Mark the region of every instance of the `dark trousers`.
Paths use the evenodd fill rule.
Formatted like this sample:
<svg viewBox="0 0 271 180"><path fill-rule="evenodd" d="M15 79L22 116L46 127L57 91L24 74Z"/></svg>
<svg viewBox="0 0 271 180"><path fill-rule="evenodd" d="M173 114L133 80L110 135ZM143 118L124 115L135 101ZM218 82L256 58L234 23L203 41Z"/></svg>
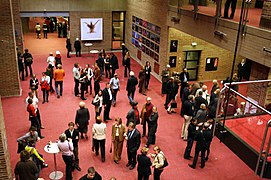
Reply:
<svg viewBox="0 0 271 180"><path fill-rule="evenodd" d="M155 144L156 140L156 134L157 126L155 125L151 126L153 127L149 126L148 127L149 131L148 129L148 138L147 145L151 144Z"/></svg>
<svg viewBox="0 0 271 180"><path fill-rule="evenodd" d="M98 111L95 111L95 117L100 116L102 110L102 106L101 108L100 106Z"/></svg>
<svg viewBox="0 0 271 180"><path fill-rule="evenodd" d="M95 151L97 155L99 151L99 147L101 151L101 158L104 159L105 159L105 139L101 140L93 139L94 143Z"/></svg>
<svg viewBox="0 0 271 180"><path fill-rule="evenodd" d="M238 0L226 0L224 11L224 17L228 18L228 13L230 5L231 7L231 13L230 18L233 18L234 17L237 1Z"/></svg>
<svg viewBox="0 0 271 180"><path fill-rule="evenodd" d="M143 124L142 129L143 127L143 133L141 134L145 136L146 135L146 131L147 127L146 129L147 124L147 120L146 119L147 119L149 118L145 118L145 120L143 123L142 126ZM148 133L149 131L149 126L148 128ZM149 124L149 123L148 122L148 124Z"/></svg>
<svg viewBox="0 0 271 180"><path fill-rule="evenodd" d="M75 167L79 167L79 163L78 150L78 145L76 148L75 146L73 151L74 155L74 161Z"/></svg>
<svg viewBox="0 0 271 180"><path fill-rule="evenodd" d="M94 81L94 89L95 95L97 95L100 89L100 86L99 81Z"/></svg>
<svg viewBox="0 0 271 180"><path fill-rule="evenodd" d="M130 73L131 70L130 65L125 65L124 76L124 77L128 77L127 73Z"/></svg>
<svg viewBox="0 0 271 180"><path fill-rule="evenodd" d="M183 82L181 83L180 94L180 98L182 98L182 96L184 88L188 86L188 83L187 82Z"/></svg>
<svg viewBox="0 0 271 180"><path fill-rule="evenodd" d="M110 69L110 67L105 67L105 75L107 79L108 77L111 78L112 77Z"/></svg>
<svg viewBox="0 0 271 180"><path fill-rule="evenodd" d="M74 88L74 93L76 97L79 93L79 80L74 78L75 85Z"/></svg>
<svg viewBox="0 0 271 180"><path fill-rule="evenodd" d="M80 86L81 94L81 99L86 99L84 97L84 93L86 89L86 84L85 83L81 83L81 88Z"/></svg>
<svg viewBox="0 0 271 180"><path fill-rule="evenodd" d="M195 153L192 166L196 167L197 162L199 154L200 152L201 154L201 167L202 169L205 165L205 150L203 149L201 150L195 150Z"/></svg>
<svg viewBox="0 0 271 180"><path fill-rule="evenodd" d="M86 92L88 92L88 87L91 87L89 89L89 93L92 94L92 83L91 79L87 82L86 87Z"/></svg>
<svg viewBox="0 0 271 180"><path fill-rule="evenodd" d="M172 99L170 94L166 94L166 100L165 104L164 104L167 109L168 107L168 106Z"/></svg>
<svg viewBox="0 0 271 180"><path fill-rule="evenodd" d="M150 78L146 78L145 81L145 88L147 91L149 84Z"/></svg>
<svg viewBox="0 0 271 180"><path fill-rule="evenodd" d="M164 170L160 170L156 168L154 168L154 180L160 180L160 176L163 171Z"/></svg>
<svg viewBox="0 0 271 180"><path fill-rule="evenodd" d="M49 90L43 89L42 88L43 96L43 102L48 102L49 92Z"/></svg>
<svg viewBox="0 0 271 180"><path fill-rule="evenodd" d="M104 110L104 121L108 120L110 118L109 115L111 107L112 100L108 100L108 102L107 102L105 107Z"/></svg>
<svg viewBox="0 0 271 180"><path fill-rule="evenodd" d="M67 58L70 58L70 54L71 50L67 50Z"/></svg>
<svg viewBox="0 0 271 180"><path fill-rule="evenodd" d="M32 68L31 64L25 64L25 66L26 78L28 75L28 69L29 67L30 75L31 77L33 75Z"/></svg>
<svg viewBox="0 0 271 180"><path fill-rule="evenodd" d="M43 31L44 37L45 38L47 39L47 31Z"/></svg>
<svg viewBox="0 0 271 180"><path fill-rule="evenodd" d="M130 164L132 165L130 166L135 166L136 165L136 161L137 151L133 152L131 152L130 153L129 148L127 148L128 162Z"/></svg>
<svg viewBox="0 0 271 180"><path fill-rule="evenodd" d="M112 70L111 79L114 75L116 70L115 68L112 68Z"/></svg>
<svg viewBox="0 0 271 180"><path fill-rule="evenodd" d="M55 81L55 88L57 95L58 95L62 96L63 90L63 81ZM60 91L59 93L58 86L60 86Z"/></svg>
<svg viewBox="0 0 271 180"><path fill-rule="evenodd" d="M184 158L190 158L188 157L192 155L190 155L191 152L194 140L195 139L189 138L187 140L187 144L184 155Z"/></svg>
<svg viewBox="0 0 271 180"><path fill-rule="evenodd" d="M29 119L31 122L31 126L38 128L37 129L38 136L41 137L41 133L40 128L41 127L37 118L38 117L29 117Z"/></svg>
<svg viewBox="0 0 271 180"><path fill-rule="evenodd" d="M53 85L52 87L53 80L52 82L53 79L50 75L50 92L54 92ZM53 72L53 67L52 70Z"/></svg>
<svg viewBox="0 0 271 180"><path fill-rule="evenodd" d="M19 70L19 77L21 73L21 80L25 81L23 80L25 80L24 73L24 68L20 69Z"/></svg>
<svg viewBox="0 0 271 180"><path fill-rule="evenodd" d="M66 180L72 180L72 170L73 158L72 156L68 156L62 155L62 157L66 165Z"/></svg>
<svg viewBox="0 0 271 180"><path fill-rule="evenodd" d="M38 107L36 110L36 114L37 116L36 117L39 123L40 127L42 126L40 114Z"/></svg>
<svg viewBox="0 0 271 180"><path fill-rule="evenodd" d="M115 105L116 101L117 94L119 90L120 89L113 89L112 100L112 101Z"/></svg>
<svg viewBox="0 0 271 180"><path fill-rule="evenodd" d="M77 56L81 57L81 50L76 50L76 57L79 57Z"/></svg>
<svg viewBox="0 0 271 180"><path fill-rule="evenodd" d="M135 91L128 91L128 94L127 95L130 102L131 104L133 102L134 98Z"/></svg>
<svg viewBox="0 0 271 180"><path fill-rule="evenodd" d="M146 175L139 173L138 174L138 180L149 180L149 176L151 175Z"/></svg>

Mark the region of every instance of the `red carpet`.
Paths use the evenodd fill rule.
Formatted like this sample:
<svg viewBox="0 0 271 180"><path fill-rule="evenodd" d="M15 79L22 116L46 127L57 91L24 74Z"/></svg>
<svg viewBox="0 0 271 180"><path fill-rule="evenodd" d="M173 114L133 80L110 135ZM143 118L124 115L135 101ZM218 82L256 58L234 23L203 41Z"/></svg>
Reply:
<svg viewBox="0 0 271 180"><path fill-rule="evenodd" d="M160 96L161 83L152 76L150 84L150 89L147 93L152 99L153 104L158 107L159 117L159 123L157 135L157 143L163 150L169 162L169 166L163 172L161 179L166 180L171 179L175 180L182 179L203 179L222 180L227 179L252 180L259 179L250 168L249 168L223 144L219 143L218 139L214 138L211 148L211 155L204 169L200 169L198 164L197 170L189 169L188 164L192 162L183 159L183 154L186 142L182 141L180 137L181 128L183 120L178 113L174 114L168 115L163 107L165 97ZM48 169L43 169L41 173L41 177L47 180L50 172L53 171L53 155L46 153L43 149L47 142L56 140L58 137L67 127L68 122L74 121L75 115L80 99L73 95L73 85L72 70L74 62L78 62L83 66L87 63L93 64L94 58L84 54L82 58L73 57L68 60L65 55L65 39L58 39L55 34L48 34L49 39L35 39L33 34L28 34L24 36L25 40L25 47L28 48L34 57L34 71L40 79L41 73L46 67L46 59L50 51L61 50L63 61L63 67L66 72L66 76L64 82L64 90L63 97L57 99L55 94L51 94L49 98L49 103L43 104L40 103L40 109L42 121L45 128L41 133L46 137L37 144L37 149L43 154L46 161L49 165ZM100 157L96 157L91 150L91 140L80 140L79 145L79 156L82 172L75 171L73 174L75 180L77 180L86 173L88 167L94 166L104 179L108 179L114 175L118 180L131 179L137 179L137 173L136 168L132 171L125 167L127 160L125 145L119 166L113 162L112 154L109 153L111 128L112 121L107 124L108 129L107 133L106 152L106 162L102 163ZM22 97L2 98L2 101L8 140L8 146L11 156L11 163L13 170L20 157L16 154L17 148L16 139L20 136L27 132L30 124L26 110L25 100L28 91L29 78L22 82ZM117 106L111 110L111 117L122 117L125 123L126 114L130 108L126 94L125 88L127 79L123 77L123 66L118 71L121 81L121 89L117 99ZM90 128L94 120L94 109L91 103L92 97L88 96L86 102L91 114L91 119ZM65 171L65 166L60 154L57 157L58 169L63 172ZM139 108L141 109L146 97L136 93L135 100L139 102ZM140 67L135 61L132 61L132 69L137 73ZM142 146L146 144L146 139L142 138ZM120 53L116 53L120 61ZM137 128L142 132L141 125ZM104 87L104 83L101 83L101 87ZM181 111L178 106L177 112Z"/></svg>

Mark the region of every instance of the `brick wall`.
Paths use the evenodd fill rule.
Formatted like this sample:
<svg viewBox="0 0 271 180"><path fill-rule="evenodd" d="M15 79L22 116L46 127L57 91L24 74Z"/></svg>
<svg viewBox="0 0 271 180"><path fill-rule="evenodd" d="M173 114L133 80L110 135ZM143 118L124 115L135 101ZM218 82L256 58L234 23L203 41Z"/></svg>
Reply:
<svg viewBox="0 0 271 180"><path fill-rule="evenodd" d="M71 31L70 37L73 44L74 42L77 37L80 39L80 18L103 18L103 40L101 41L92 41L90 42L94 44L93 45L90 49L102 49L109 50L111 49L112 21L112 12L83 12L74 11L70 12L70 33ZM82 44L82 52L87 52L88 49Z"/></svg>
<svg viewBox="0 0 271 180"><path fill-rule="evenodd" d="M7 146L6 130L5 128L4 121L4 117L3 115L2 104L0 100L0 139L1 137L0 142L0 179L3 180L11 180L12 178L12 173L10 163L10 159L9 152ZM1 99L1 95L0 97Z"/></svg>
<svg viewBox="0 0 271 180"><path fill-rule="evenodd" d="M157 68L159 65L159 75L163 69L166 65L167 47L168 38L167 36L168 32L168 28L166 24L167 20L167 12L168 0L158 0L154 1L140 0L128 0L127 2L126 25L126 30L125 43L127 47L130 51L131 56L140 62L140 63L145 64L146 61L150 61L151 65L154 70L155 64L154 66L155 60L144 53L141 53L141 62L137 57L137 53L138 49L132 45L131 41L132 37L132 16L135 16L145 20L158 26L161 27L160 43L159 48L160 46L159 57L159 61L156 65ZM159 77L153 70L152 74L158 77Z"/></svg>
<svg viewBox="0 0 271 180"><path fill-rule="evenodd" d="M0 46L1 44L0 53L1 60L0 73L0 95L5 96L10 96L19 95L20 93L20 85L18 71L18 66L16 58L16 52L15 37L14 33L13 14L11 6L11 0L4 0L6 1L1 1L0 12L0 21L2 24L0 27Z"/></svg>
<svg viewBox="0 0 271 180"><path fill-rule="evenodd" d="M16 46L17 46L19 51L23 52L23 44L22 35L23 37L22 29L21 16L20 18L19 0L12 0L12 4L13 18L14 22L15 34Z"/></svg>
<svg viewBox="0 0 271 180"><path fill-rule="evenodd" d="M232 66L233 58L233 53L227 50L221 48L217 46L195 37L173 28L169 28L169 35L168 52L168 56L167 61L169 60L169 56L177 56L177 59L176 68L172 68L173 71L177 71L178 72L182 71L182 69L184 65L185 54L184 50L202 50L201 53L199 65L198 78L199 81L203 80L224 79L228 76L230 76ZM219 59L218 63L218 67L216 71L205 71L206 61L207 56L208 57L218 57ZM178 51L176 52L171 53L169 52L170 46L170 41L172 40L178 40ZM240 61L241 61L243 57L239 56L237 56L236 60L235 71L237 71L237 66ZM198 46L192 48L191 43L196 41L197 45Z"/></svg>
<svg viewBox="0 0 271 180"><path fill-rule="evenodd" d="M264 1L264 3L261 16L260 23L260 27L263 28L271 29L271 4L270 0L268 3L268 1Z"/></svg>

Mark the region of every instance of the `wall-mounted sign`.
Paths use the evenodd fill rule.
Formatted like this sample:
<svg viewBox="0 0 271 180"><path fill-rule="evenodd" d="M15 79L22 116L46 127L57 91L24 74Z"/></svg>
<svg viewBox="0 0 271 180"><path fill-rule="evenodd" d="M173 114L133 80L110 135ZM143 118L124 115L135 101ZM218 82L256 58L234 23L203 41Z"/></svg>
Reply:
<svg viewBox="0 0 271 180"><path fill-rule="evenodd" d="M219 58L217 57L208 57L207 56L206 61L205 71L216 71L218 66L218 62Z"/></svg>

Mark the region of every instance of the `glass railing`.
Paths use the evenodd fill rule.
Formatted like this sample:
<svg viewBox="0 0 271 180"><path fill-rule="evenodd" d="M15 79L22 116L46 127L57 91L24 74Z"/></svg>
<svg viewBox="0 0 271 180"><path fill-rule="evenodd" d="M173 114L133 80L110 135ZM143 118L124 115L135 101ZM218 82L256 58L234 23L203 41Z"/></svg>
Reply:
<svg viewBox="0 0 271 180"><path fill-rule="evenodd" d="M220 0L169 0L169 6L177 8L178 7L183 10L191 11L206 15L219 17L230 21L239 22L240 17L241 13L242 1L238 0L236 4L236 8L231 8L235 5L227 2L229 0L224 1ZM243 16L245 21L247 25L264 29L271 31L271 1L255 0L257 1L245 0L245 6ZM199 4L197 5L194 4Z"/></svg>

